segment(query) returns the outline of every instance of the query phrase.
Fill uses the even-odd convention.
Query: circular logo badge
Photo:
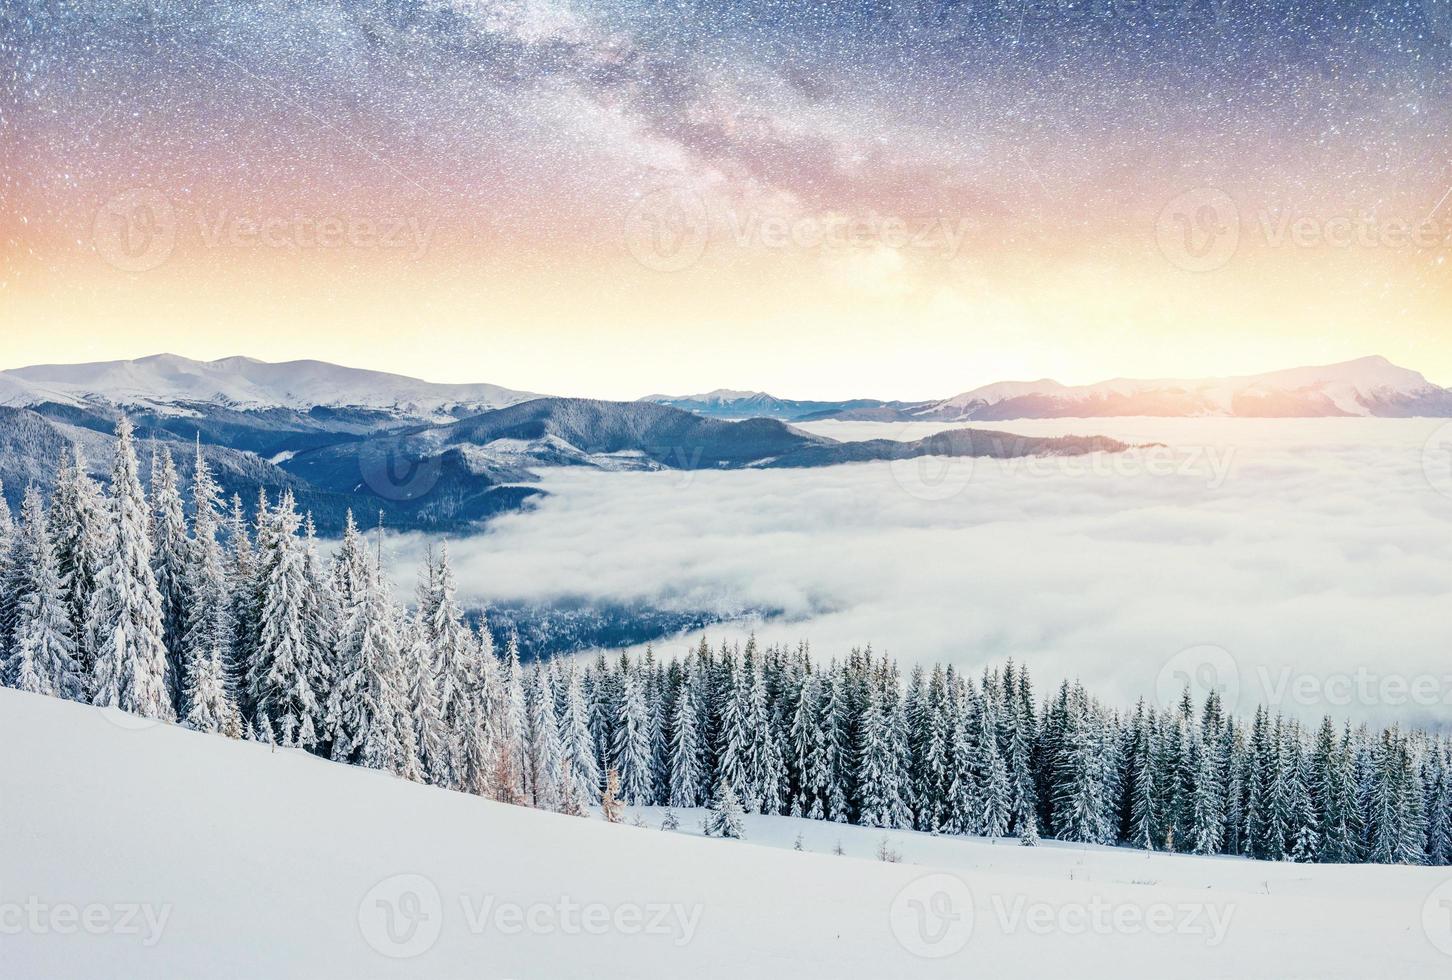
[[[1187,685],[1196,704],[1201,703],[1212,689],[1219,693],[1225,713],[1233,712],[1238,704],[1241,690],[1240,670],[1235,658],[1224,648],[1209,644],[1201,644],[1181,650],[1168,660],[1159,671],[1156,680],[1156,699],[1163,709],[1172,709],[1179,704]]]
[[[1431,943],[1445,955],[1452,957],[1452,879],[1449,879],[1433,891],[1425,900],[1422,911],[1422,924],[1424,932]]]
[[[430,879],[418,874],[401,874],[389,877],[377,883],[364,897],[359,906],[358,919],[361,934],[370,947],[382,955],[397,959],[416,957],[428,951],[437,941],[442,929],[442,903],[438,889]]]
[[[916,499],[927,501],[945,501],[956,497],[966,489],[972,480],[975,463],[972,432],[967,429],[940,431],[924,424],[910,428],[903,442],[904,455],[889,461],[889,472],[898,487]]]
[[[115,707],[109,707],[95,706],[97,710],[106,721],[116,727],[126,731],[142,731],[152,729],[164,723],[160,720],[134,713]]]
[[[929,959],[942,959],[960,952],[970,940],[974,922],[973,896],[967,884],[954,874],[934,873],[919,877],[902,888],[893,899],[890,909],[890,924],[892,933],[901,947],[916,956]]]
[[[125,272],[138,273],[154,269],[166,261],[174,248],[176,235],[176,215],[169,200],[158,191],[147,189],[132,189],[112,197],[99,208],[93,221],[92,236],[95,250],[106,262]]]
[[[678,272],[693,266],[703,255],[709,240],[710,226],[709,215],[704,201],[697,193],[680,188],[663,188],[647,194],[634,203],[626,215],[623,232],[628,250],[640,264],[649,269],[662,272]]]
[[[1160,211],[1155,226],[1156,240],[1162,254],[1173,266],[1191,272],[1210,272],[1225,266],[1233,257],[1238,247],[1241,221],[1239,211],[1234,202],[1224,191],[1207,187],[1187,191],[1170,200]]]
[[[362,443],[358,451],[359,471],[365,485],[383,499],[398,502],[417,501],[431,492],[437,484],[442,474],[441,456],[435,455],[418,456],[401,450],[401,445]]]

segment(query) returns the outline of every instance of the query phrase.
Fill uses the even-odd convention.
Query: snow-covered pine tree
[[[491,714],[491,727],[495,750],[496,798],[508,801],[519,801],[527,798],[527,788],[525,784],[525,731],[526,725],[523,674],[519,653],[517,634],[511,633],[507,644]]]
[[[589,727],[588,711],[581,672],[572,661],[566,668],[565,689],[565,712],[560,719],[562,750],[568,773],[570,795],[584,805],[593,804],[600,799],[600,774]]]
[[[355,587],[342,634],[345,639],[338,660],[341,673],[333,689],[328,711],[328,727],[332,737],[332,759],[372,768],[399,771],[408,765],[405,748],[400,739],[399,719],[406,714],[401,708],[398,643],[395,615],[387,590],[376,571],[369,571]]]
[[[638,805],[648,804],[654,797],[644,694],[639,679],[632,670],[626,670],[622,677],[622,694],[619,717],[615,729],[616,736],[612,751],[612,769],[618,773],[621,799],[627,804]]]
[[[997,733],[998,725],[994,698],[990,687],[986,687],[984,696],[969,703],[976,706],[976,712],[970,706],[969,719],[969,738],[973,743],[970,750],[974,758],[973,770],[976,783],[975,797],[978,808],[974,822],[974,832],[987,837],[1001,837],[1007,834],[1012,813],[1013,791],[999,747]]]
[[[1058,827],[1058,839],[1087,843],[1109,843],[1112,839],[1106,811],[1105,750],[1100,730],[1103,724],[1101,709],[1090,704],[1082,688],[1076,684],[1071,695],[1056,779],[1057,789],[1054,806]]]
[[[233,622],[226,556],[219,538],[221,498],[220,490],[198,445],[192,488],[194,520],[186,568],[186,627],[182,644],[183,716],[199,727],[215,723],[220,725],[222,716],[236,713],[236,703],[227,668],[228,653],[233,647]],[[189,682],[192,670],[218,670],[223,689],[221,696],[231,703],[226,710],[215,704],[203,705],[195,714],[186,699],[188,691],[195,689],[208,698],[217,697],[211,690],[212,677],[199,685]],[[210,662],[217,657],[222,658],[215,668]]]
[[[723,655],[718,679],[719,727],[715,755],[717,762],[715,777],[717,783],[730,782],[734,789],[740,786],[748,799],[752,796],[751,762],[750,758],[753,735],[751,731],[750,683],[734,656],[727,650]]]
[[[462,680],[450,701],[444,704],[445,722],[454,739],[451,750],[454,762],[454,777],[460,789],[476,795],[496,797],[495,773],[498,754],[495,743],[493,707],[498,701],[499,669],[492,636],[486,624],[482,623],[477,635],[469,634],[473,656],[461,676]]]
[[[1321,850],[1319,826],[1310,786],[1312,780],[1310,764],[1301,742],[1298,724],[1292,728],[1293,734],[1288,747],[1290,756],[1288,763],[1290,826],[1288,856],[1289,860],[1300,863],[1314,862]]]
[[[162,637],[161,597],[152,570],[146,499],[140,484],[132,425],[124,414],[118,422],[115,461],[112,473],[112,549],[103,566],[88,626],[98,655],[95,667],[94,704],[112,706],[147,717],[175,720],[175,714],[166,683],[168,655]]]
[[[487,719],[487,701],[481,711],[480,645],[463,620],[463,613],[456,596],[457,588],[446,541],[427,578],[428,591],[421,605],[419,616],[431,650],[437,675],[439,706],[442,730],[445,734],[444,785],[463,787],[467,768],[468,782],[477,787],[481,773],[488,770]],[[493,660],[492,641],[487,657]]]
[[[822,741],[820,756],[824,789],[822,799],[826,819],[835,822],[846,823],[849,816],[848,788],[851,744],[847,718],[848,713],[843,669],[834,662],[828,669],[829,678],[824,687],[822,702],[819,708],[820,737]]]
[[[189,539],[178,474],[170,450],[153,446],[151,491],[152,519],[152,564],[161,600],[163,642],[168,652],[168,686],[178,715],[183,711],[182,692],[185,685],[185,644],[188,600],[188,570],[192,547]]]
[[[184,699],[186,706],[185,722],[198,731],[220,733],[233,738],[241,738],[243,730],[241,719],[228,684],[222,647],[216,644],[208,654],[199,656],[194,652],[190,655]]]
[[[1312,752],[1309,789],[1321,834],[1318,861],[1328,863],[1347,863],[1355,859],[1355,838],[1353,826],[1350,758],[1343,750],[1330,717],[1325,717],[1318,731]]]
[[[1193,782],[1191,841],[1189,847],[1195,854],[1210,855],[1220,853],[1224,843],[1225,809],[1223,791],[1223,776],[1219,741],[1213,739],[1200,745],[1194,754],[1198,762],[1198,769]]]
[[[1164,831],[1159,785],[1160,753],[1158,741],[1159,728],[1154,709],[1144,714],[1142,700],[1136,712],[1140,720],[1132,747],[1132,768],[1133,778],[1130,791],[1130,814],[1127,840],[1137,847],[1151,851],[1163,847]]]
[[[266,711],[275,726],[293,734],[292,743],[311,749],[326,720],[326,707],[318,702],[317,691],[328,688],[326,663],[321,662],[321,642],[311,633],[316,625],[308,592],[305,545],[299,535],[301,523],[291,491],[285,491],[269,515],[268,533],[259,536],[257,567],[257,638],[246,676],[248,702],[258,711]]]
[[[50,522],[72,633],[76,641],[79,670],[89,698],[96,657],[88,630],[89,610],[94,603],[100,574],[106,557],[111,551],[108,509],[102,491],[86,472],[84,455],[78,444],[62,457],[50,509]]]
[[[15,625],[17,590],[18,586],[16,576],[21,573],[21,560],[16,552],[18,541],[17,529],[9,503],[5,496],[4,483],[0,480],[0,661],[9,655]]]
[[[80,676],[75,644],[56,557],[38,489],[30,487],[25,494],[13,552],[16,558],[13,580],[16,613],[10,654],[4,670],[4,683],[17,689],[74,700],[84,700],[85,687]]]
[[[790,765],[796,776],[797,798],[791,806],[794,814],[812,819],[822,819],[824,814],[823,795],[825,788],[825,766],[822,759],[822,744],[817,723],[817,706],[820,699],[819,674],[808,674],[803,677],[797,686],[789,733],[791,754]]]
[[[717,793],[709,809],[706,825],[707,835],[730,839],[741,839],[745,837],[744,824],[744,816],[739,799],[730,782],[723,780],[719,785]]]
[[[530,804],[537,808],[554,811],[560,809],[567,794],[563,749],[560,741],[558,719],[555,712],[553,696],[545,670],[537,662],[530,672],[526,689],[526,724],[525,743],[526,783]]]
[[[697,740],[698,707],[696,703],[695,686],[692,681],[693,670],[689,662],[685,667],[674,707],[674,715],[670,721],[667,757],[668,783],[668,806],[686,808],[697,806],[702,798],[699,765],[699,748]]]
[[[1427,859],[1429,864],[1440,866],[1452,865],[1452,755],[1445,740],[1437,740],[1429,752],[1432,764],[1431,778],[1425,781],[1427,796]]]
[[[411,711],[414,737],[421,774],[431,785],[449,786],[451,767],[450,737],[443,723],[434,649],[430,643],[427,627],[416,615],[408,620],[405,627],[403,668],[407,684],[405,703]]]

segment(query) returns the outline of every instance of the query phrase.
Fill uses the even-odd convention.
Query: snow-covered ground
[[[661,811],[646,811],[646,829],[511,807],[252,743],[233,742],[86,706],[0,689],[0,973],[8,977],[253,977],[688,978],[1023,977],[1445,978],[1452,969],[1452,874],[1443,869],[1274,865],[1057,845],[941,838],[779,818],[748,817],[746,842],[701,839],[698,812],[681,812],[679,832],[660,831]],[[877,860],[884,837],[900,863]]]

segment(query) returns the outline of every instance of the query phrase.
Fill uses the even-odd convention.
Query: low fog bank
[[[780,617],[710,628],[711,638],[742,638],[753,629],[764,642],[809,640],[820,657],[868,643],[907,662],[945,660],[974,671],[1010,658],[1029,664],[1042,686],[1072,675],[1114,699],[1175,698],[1186,677],[1217,684],[1243,706],[1270,699],[1288,713],[1443,723],[1452,718],[1452,664],[1447,639],[1452,560],[1452,429],[1435,420],[1089,419],[993,423],[994,428],[1024,435],[1101,434],[1145,445],[1128,453],[1041,460],[918,460],[805,470],[627,473],[564,469],[543,472],[547,496],[535,510],[499,518],[485,534],[450,543],[466,601],[540,602],[559,596],[688,610],[780,609]],[[948,426],[818,422],[804,427],[837,438],[919,438]],[[423,553],[425,539],[408,534],[389,540],[401,585]],[[671,653],[695,639],[683,635],[656,645]]]

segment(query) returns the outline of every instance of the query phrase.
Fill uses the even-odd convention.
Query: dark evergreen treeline
[[[1328,718],[1313,730],[1259,708],[1248,720],[1230,716],[1213,693],[1198,707],[1186,695],[1171,709],[1113,710],[1066,681],[1047,699],[1037,698],[1027,671],[1011,664],[975,679],[951,667],[914,668],[905,683],[895,662],[861,649],[825,664],[798,648],[700,645],[684,656],[552,661],[524,668],[513,640],[497,655],[490,632],[471,629],[460,608],[446,548],[429,561],[411,608],[393,599],[380,562],[350,521],[335,556],[325,562],[291,496],[261,500],[250,523],[235,497],[227,510],[199,452],[189,508],[169,456],[158,452],[148,493],[141,484],[131,428],[123,418],[109,492],[96,485],[76,455],[63,460],[49,510],[36,490],[26,492],[18,523],[0,498],[0,675],[7,686],[122,709],[208,731],[269,740],[444,787],[575,814],[594,803],[628,803],[745,810],[941,833],[1040,838],[1294,861],[1452,864],[1452,743],[1427,733],[1338,727]]]

